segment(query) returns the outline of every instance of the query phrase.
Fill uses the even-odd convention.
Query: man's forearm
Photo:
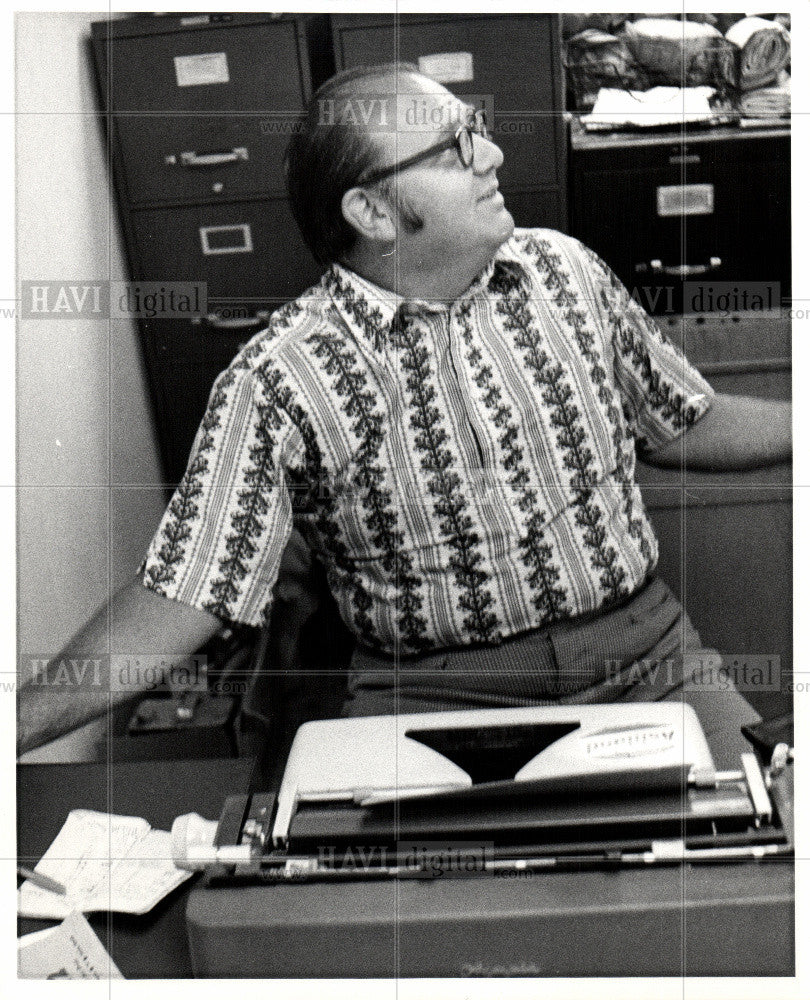
[[[681,437],[655,452],[644,454],[642,459],[649,464],[665,467],[683,467],[696,470],[715,471],[746,470],[788,461],[791,456],[791,407],[789,402],[767,400],[717,393],[709,411]]]
[[[161,668],[167,657],[192,654],[217,632],[222,623],[214,616],[167,599],[147,589],[136,579],[122,589],[94,615],[58,656],[47,663],[21,664],[21,684],[18,702],[18,753],[41,745],[83,724],[158,682]],[[130,673],[126,678],[113,678],[110,663],[124,657],[133,657],[150,663],[155,668],[138,676]]]

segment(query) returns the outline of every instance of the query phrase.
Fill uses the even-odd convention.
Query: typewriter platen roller
[[[479,870],[524,869],[755,859],[792,852],[792,834],[768,769],[762,769],[754,754],[743,754],[739,771],[717,772],[694,710],[678,704],[639,704],[460,711],[310,722],[298,729],[278,792],[229,797],[218,823],[180,816],[173,829],[174,857],[180,867],[208,872],[214,879],[274,881],[419,876],[418,845],[429,845],[432,859],[441,845],[475,844]],[[773,771],[786,769],[783,747]]]

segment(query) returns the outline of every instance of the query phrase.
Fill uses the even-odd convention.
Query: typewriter
[[[210,883],[333,881],[430,877],[440,864],[443,875],[622,867],[774,859],[792,854],[792,795],[783,782],[793,752],[782,743],[764,767],[753,752],[741,754],[739,770],[718,771],[694,710],[680,704],[640,703],[616,705],[535,707],[454,711],[307,722],[296,734],[278,790],[228,798],[218,823],[193,815],[177,818],[172,832],[175,863],[182,868],[208,873]]]

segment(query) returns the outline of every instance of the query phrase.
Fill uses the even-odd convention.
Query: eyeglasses
[[[458,128],[454,135],[392,166],[373,171],[361,179],[358,184],[372,184],[413,166],[439,153],[452,148],[456,149],[460,162],[464,168],[472,167],[474,160],[473,134],[486,139],[490,138],[486,123],[485,113],[482,109],[473,112],[467,122]]]

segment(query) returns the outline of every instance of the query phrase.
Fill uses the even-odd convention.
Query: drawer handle
[[[246,317],[223,318],[212,312],[203,318],[195,317],[191,321],[193,325],[200,325],[204,322],[210,329],[234,332],[239,332],[248,330],[254,327],[258,330],[266,325],[270,316],[270,312],[265,310],[259,310],[255,315]]]
[[[675,154],[669,156],[669,163],[672,165],[697,165],[701,162],[699,154]]]
[[[656,259],[646,263],[635,264],[635,272],[641,274],[649,272],[655,275],[664,275],[684,278],[702,275],[722,267],[722,259],[713,255],[706,264],[688,264],[664,266],[660,260]]]
[[[180,152],[179,157],[172,155],[166,155],[165,160],[167,165],[179,165],[187,168],[215,166],[249,160],[247,147],[235,147],[231,151],[206,153],[201,154],[193,151]]]

